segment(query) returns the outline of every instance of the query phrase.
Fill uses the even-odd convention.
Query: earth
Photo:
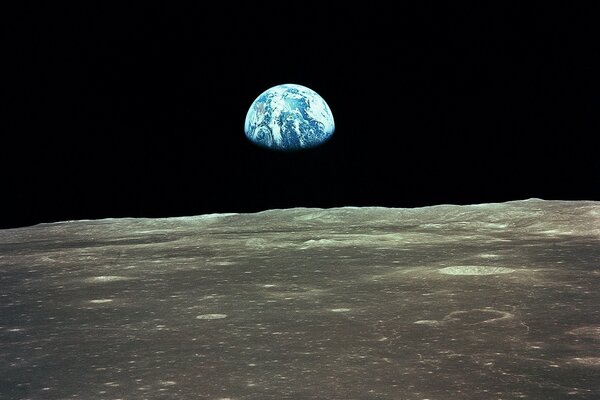
[[[298,150],[316,147],[327,141],[333,134],[335,127],[333,116],[329,107],[322,97],[309,88],[295,84],[283,84],[271,88],[262,93],[252,104],[246,116],[245,123],[245,134],[250,141],[262,147],[275,150],[286,151]]]

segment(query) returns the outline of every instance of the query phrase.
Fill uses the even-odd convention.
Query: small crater
[[[453,323],[460,323],[466,325],[473,325],[487,323],[485,324],[513,318],[512,314],[507,312],[495,310],[481,309],[472,309],[474,310],[462,311],[456,311],[449,314],[443,319],[444,323],[452,322]]]
[[[599,340],[600,340],[600,325],[593,325],[589,326],[586,326],[574,329],[568,332],[568,334]]]
[[[435,320],[420,320],[413,322],[413,324],[424,325],[438,325],[439,323],[439,321]]]
[[[223,319],[227,317],[227,315],[225,314],[201,314],[203,315],[199,315],[195,318],[199,319],[204,320],[210,320]]]
[[[582,366],[595,368],[599,368],[600,366],[600,357],[575,357],[570,360],[571,362]]]
[[[482,253],[477,256],[481,258],[496,259],[501,258],[501,256],[497,254],[487,253]]]
[[[96,276],[94,277],[87,278],[83,281],[91,283],[101,283],[108,282],[123,281],[133,279],[128,277],[122,276]]]
[[[479,275],[488,275],[505,274],[514,272],[516,270],[509,268],[501,267],[479,266],[454,266],[452,267],[447,267],[439,269],[438,272],[448,275],[468,275],[472,276]]]
[[[113,299],[92,299],[94,300],[89,300],[89,303],[97,304],[101,304],[106,303],[113,302]]]

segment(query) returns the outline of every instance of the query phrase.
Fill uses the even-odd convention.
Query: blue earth
[[[245,134],[249,140],[259,146],[274,150],[291,151],[312,148],[320,145],[327,141],[333,134],[335,127],[333,116],[327,103],[314,91],[306,87],[295,84],[283,84],[268,89],[255,99],[247,113],[245,121]]]

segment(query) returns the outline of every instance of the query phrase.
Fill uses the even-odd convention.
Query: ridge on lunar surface
[[[600,341],[600,202],[528,200],[464,206],[446,205],[407,209],[374,207],[300,208],[157,219],[127,218],[60,222],[0,231],[0,398],[14,399],[113,398],[250,399],[310,398],[411,399],[466,398],[599,399]]]

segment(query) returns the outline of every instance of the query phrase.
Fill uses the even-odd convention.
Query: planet
[[[254,100],[247,113],[245,121],[245,135],[253,143],[264,148],[280,151],[292,151],[313,148],[322,144],[331,138],[335,129],[334,118],[328,105],[322,97],[311,89],[297,84],[283,84],[271,88],[265,91]]]
[[[440,205],[417,208],[356,207],[271,209],[256,213],[211,214],[168,218],[118,218],[71,221],[0,230],[0,399],[385,399],[600,399],[598,375],[600,368],[600,202],[528,199],[501,203],[466,205]]]

